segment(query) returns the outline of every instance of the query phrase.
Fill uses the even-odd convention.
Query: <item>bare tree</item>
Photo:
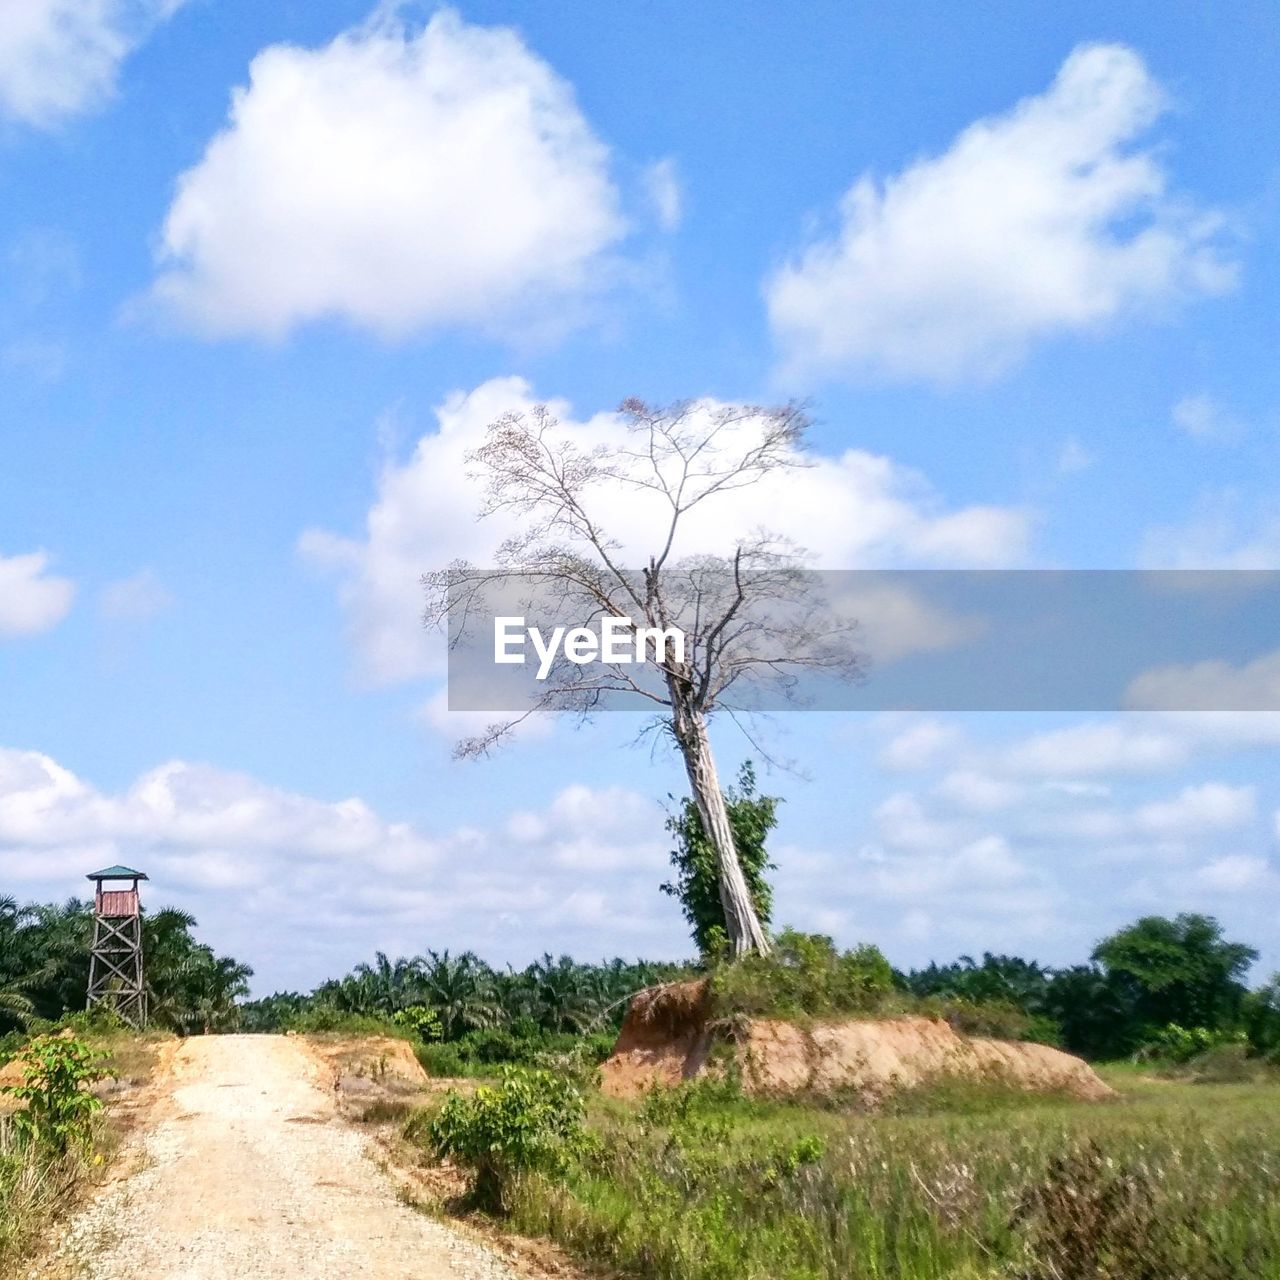
[[[693,402],[658,408],[630,399],[620,407],[626,437],[615,446],[583,451],[567,438],[546,408],[505,416],[490,426],[484,444],[467,458],[487,484],[481,517],[504,511],[520,519],[522,530],[503,544],[493,571],[461,563],[425,576],[428,625],[448,625],[455,646],[476,617],[493,618],[492,592],[516,582],[562,619],[589,628],[605,617],[624,618],[653,632],[683,632],[683,658],[654,644],[652,659],[639,674],[633,665],[574,663],[561,654],[525,710],[457,745],[457,755],[484,755],[536,711],[572,711],[585,718],[619,695],[660,706],[660,722],[681,753],[699,815],[716,852],[727,936],[734,955],[771,949],[743,877],[707,726],[715,711],[750,711],[764,686],[791,699],[805,670],[852,678],[862,673],[856,623],[833,614],[817,592],[802,549],[760,530],[734,539],[727,554],[682,556],[676,550],[693,512],[718,497],[754,484],[775,471],[805,465],[799,448],[808,419],[798,407],[710,406]],[[639,571],[623,567],[623,547],[608,526],[621,494],[646,497],[654,510],[654,551]]]

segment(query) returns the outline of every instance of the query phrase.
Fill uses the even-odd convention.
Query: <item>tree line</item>
[[[73,898],[61,904],[20,904],[11,896],[0,897],[0,1034],[22,1030],[41,1021],[54,1022],[86,1007],[93,918],[93,903]],[[238,1002],[248,995],[251,967],[229,956],[221,956],[193,936],[197,921],[176,907],[144,912],[142,919],[143,946],[152,1022],[182,1034],[232,1029],[240,1023]]]

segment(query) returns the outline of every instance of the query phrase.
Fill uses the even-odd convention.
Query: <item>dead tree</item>
[[[546,409],[506,416],[491,425],[483,445],[467,457],[487,486],[481,517],[503,512],[516,517],[521,531],[503,543],[494,571],[461,563],[425,576],[427,625],[448,625],[455,642],[471,618],[486,616],[485,597],[496,581],[517,580],[554,607],[557,618],[586,628],[608,616],[660,631],[677,628],[684,634],[683,660],[655,652],[649,681],[628,665],[577,665],[561,655],[526,710],[457,745],[459,756],[485,755],[531,714],[566,710],[587,718],[610,698],[625,694],[661,707],[660,722],[680,751],[699,816],[716,853],[727,937],[734,955],[771,949],[742,873],[707,726],[716,710],[747,711],[764,685],[791,698],[805,670],[854,679],[862,672],[856,624],[826,608],[801,548],[761,530],[738,537],[719,555],[685,553],[690,512],[779,471],[805,465],[800,447],[808,419],[798,407],[710,406],[693,401],[659,409],[631,399],[619,408],[626,435],[617,445],[585,450],[576,446]],[[625,567],[626,549],[609,528],[609,511],[628,499],[653,509],[654,548],[638,571]]]

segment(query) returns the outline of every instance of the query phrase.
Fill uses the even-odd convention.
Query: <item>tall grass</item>
[[[32,1144],[17,1142],[10,1116],[0,1114],[0,1275],[12,1275],[12,1267],[79,1185],[88,1167],[88,1162],[79,1152],[71,1152],[54,1159]]]
[[[552,1236],[583,1256],[653,1280],[995,1280],[1280,1280],[1280,1088],[1272,1084],[1201,1086],[1128,1082],[1120,1102],[1091,1106],[1013,1096],[920,1098],[891,1115],[857,1115],[712,1097],[676,1106],[633,1108],[601,1103],[594,1118],[597,1151],[566,1181],[526,1178],[513,1198],[515,1223],[525,1231]]]

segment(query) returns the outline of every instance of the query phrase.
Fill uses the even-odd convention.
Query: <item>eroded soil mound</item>
[[[959,1034],[945,1022],[916,1016],[871,1020],[822,1021],[805,1026],[773,1019],[743,1019],[731,1027],[713,1022],[705,982],[689,982],[656,988],[637,997],[629,1010],[612,1056],[602,1067],[604,1091],[618,1097],[634,1096],[657,1084],[672,1086],[705,1070],[713,1046],[722,1042],[740,1064],[746,1089],[757,1094],[776,1094],[853,1092],[870,1104],[897,1090],[914,1088],[945,1079],[972,1079],[1036,1091],[1060,1092],[1084,1100],[1101,1100],[1114,1094],[1085,1061],[1044,1045],[971,1038]]]

